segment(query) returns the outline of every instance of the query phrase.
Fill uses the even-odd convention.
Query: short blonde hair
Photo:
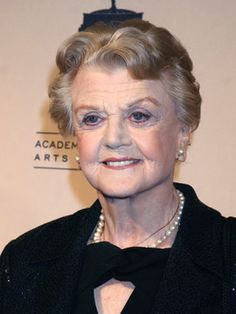
[[[51,100],[50,110],[49,111],[53,120],[57,122],[59,129],[62,134],[73,134],[72,102],[71,95],[71,86],[74,78],[81,66],[86,65],[103,67],[110,70],[121,67],[126,67],[132,78],[139,80],[146,79],[159,79],[165,81],[167,93],[169,94],[176,107],[177,116],[181,122],[193,131],[199,126],[200,117],[201,97],[199,91],[199,85],[192,73],[192,62],[186,50],[181,44],[170,32],[163,28],[155,26],[149,22],[138,20],[130,20],[115,26],[108,26],[102,23],[96,24],[90,27],[85,31],[76,33],[64,42],[59,49],[57,53],[56,62],[60,72],[49,88],[49,96]]]

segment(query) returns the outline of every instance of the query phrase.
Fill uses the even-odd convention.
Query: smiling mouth
[[[121,169],[134,166],[135,165],[141,161],[137,159],[128,159],[126,160],[109,160],[103,161],[103,164],[107,167],[111,168],[115,169],[113,168]]]

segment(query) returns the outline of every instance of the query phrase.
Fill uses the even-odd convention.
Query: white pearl
[[[148,247],[152,248],[156,248],[156,246],[157,245],[153,244]]]
[[[155,248],[168,238],[172,233],[172,231],[176,229],[180,224],[181,217],[184,206],[185,197],[184,196],[181,192],[177,190],[177,193],[179,197],[179,206],[178,210],[176,214],[176,217],[173,222],[162,237],[157,240],[156,243],[154,243],[148,246],[148,247]],[[100,242],[102,237],[102,233],[104,228],[105,222],[105,218],[103,212],[104,211],[101,211],[95,232],[93,236],[93,242],[96,243]]]

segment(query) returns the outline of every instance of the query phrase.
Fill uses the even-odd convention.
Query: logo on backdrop
[[[34,143],[34,152],[33,167],[36,169],[66,170],[78,170],[78,166],[75,160],[75,157],[77,154],[76,148],[77,146],[75,139],[72,137],[68,138],[64,138],[57,132],[42,132],[38,131],[40,132],[36,132],[36,135]]]

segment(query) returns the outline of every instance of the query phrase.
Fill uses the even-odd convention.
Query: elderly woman
[[[62,133],[76,135],[78,143],[79,167],[91,185],[97,190],[98,200],[88,209],[81,210],[74,214],[49,223],[31,231],[10,243],[2,253],[1,304],[3,314],[52,313],[92,313],[136,313],[228,313],[231,301],[230,292],[231,276],[228,253],[224,245],[230,246],[225,229],[226,221],[218,212],[201,203],[190,186],[172,183],[176,161],[185,161],[191,133],[199,124],[201,99],[198,85],[192,73],[192,62],[186,50],[168,31],[146,22],[132,20],[115,26],[96,25],[69,38],[60,48],[57,55],[57,64],[61,72],[51,86],[49,94],[52,102],[50,112]]]

